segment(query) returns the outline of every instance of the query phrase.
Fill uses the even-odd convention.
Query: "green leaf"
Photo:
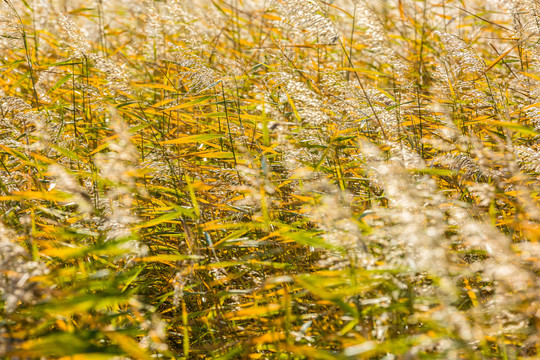
[[[196,217],[194,213],[193,209],[189,209],[181,207],[175,207],[175,211],[162,215],[156,218],[142,223],[135,227],[135,229],[140,229],[154,226],[174,220],[179,218],[183,216],[187,216],[191,218],[195,218]]]
[[[77,154],[76,153],[72,151],[62,147],[56,144],[50,144],[50,146],[62,155],[63,155],[74,161],[79,161],[85,163],[86,161]]]
[[[317,248],[329,249],[336,250],[340,248],[336,246],[331,244],[330,244],[325,241],[320,237],[319,238],[319,233],[304,231],[289,231],[282,233],[282,236],[287,239],[291,239],[300,244],[310,246]]]
[[[60,87],[72,77],[72,74],[69,74],[65,76],[58,81],[57,82],[54,86],[47,91],[47,95],[48,94],[52,92],[53,92]]]
[[[192,101],[178,105],[160,111],[163,111],[161,112],[171,111],[188,108],[193,106],[202,104],[203,103],[209,99],[213,98],[213,94],[212,96],[208,95],[209,96],[203,96],[196,99]]]
[[[515,123],[511,122],[496,121],[492,121],[485,124],[488,126],[498,126],[519,132],[526,135],[530,135],[535,136],[540,135],[540,132],[534,130],[534,129]]]
[[[20,349],[14,351],[13,355],[16,355],[28,357],[57,356],[66,356],[86,353],[95,351],[95,345],[91,344],[93,339],[97,343],[99,334],[97,331],[80,331],[75,333],[61,332],[63,333],[57,332],[32,340],[26,342],[21,345]],[[108,355],[111,357],[112,353]]]

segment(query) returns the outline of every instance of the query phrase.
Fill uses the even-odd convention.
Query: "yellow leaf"
[[[225,315],[228,319],[233,320],[247,319],[254,318],[271,314],[276,312],[281,309],[281,305],[277,304],[270,304],[266,306],[256,306],[248,308],[242,309],[232,313],[228,313]]]
[[[215,134],[198,134],[200,135],[196,135],[184,136],[176,139],[159,142],[163,145],[172,144],[183,144],[188,143],[207,142],[207,141],[223,137],[225,135]]]

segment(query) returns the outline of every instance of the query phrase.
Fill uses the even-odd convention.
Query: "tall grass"
[[[540,50],[540,3],[535,0],[492,1],[238,0],[3,1],[0,7],[0,352],[5,359],[149,359],[153,358],[370,359],[532,359],[538,356],[540,321],[539,241],[540,237]]]

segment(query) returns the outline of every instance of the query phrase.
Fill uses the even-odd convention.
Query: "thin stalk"
[[[33,93],[34,99],[34,107],[39,108],[39,99],[36,88],[35,84],[36,84],[33,66],[30,51],[28,46],[28,42],[25,28],[22,20],[12,3],[8,0],[4,0],[12,10],[16,16],[20,24],[21,28],[21,34],[24,46],[25,52],[26,61],[29,68],[29,72],[30,76]],[[25,123],[24,128],[26,134],[26,125]],[[28,142],[28,138],[26,141]]]
[[[365,96],[367,102],[377,122],[385,140],[388,140],[388,137],[384,129],[382,122],[378,116],[370,99],[357,73],[355,71],[354,73],[356,78],[364,96]],[[343,49],[343,52],[346,57],[350,67],[352,68],[354,67],[352,63],[352,61],[342,41],[340,41],[341,48]]]
[[[227,102],[226,100],[224,88],[223,81],[221,81],[221,85],[223,101],[225,110],[226,121],[227,125],[228,135],[233,156],[236,171],[239,181],[239,183],[242,184],[242,182],[241,178],[237,169],[237,161],[235,151],[234,144],[230,127],[230,122],[228,113]]]

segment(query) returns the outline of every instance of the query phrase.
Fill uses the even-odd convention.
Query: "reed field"
[[[0,0],[0,358],[9,360],[202,359],[400,359],[539,359],[540,335],[540,0]]]

